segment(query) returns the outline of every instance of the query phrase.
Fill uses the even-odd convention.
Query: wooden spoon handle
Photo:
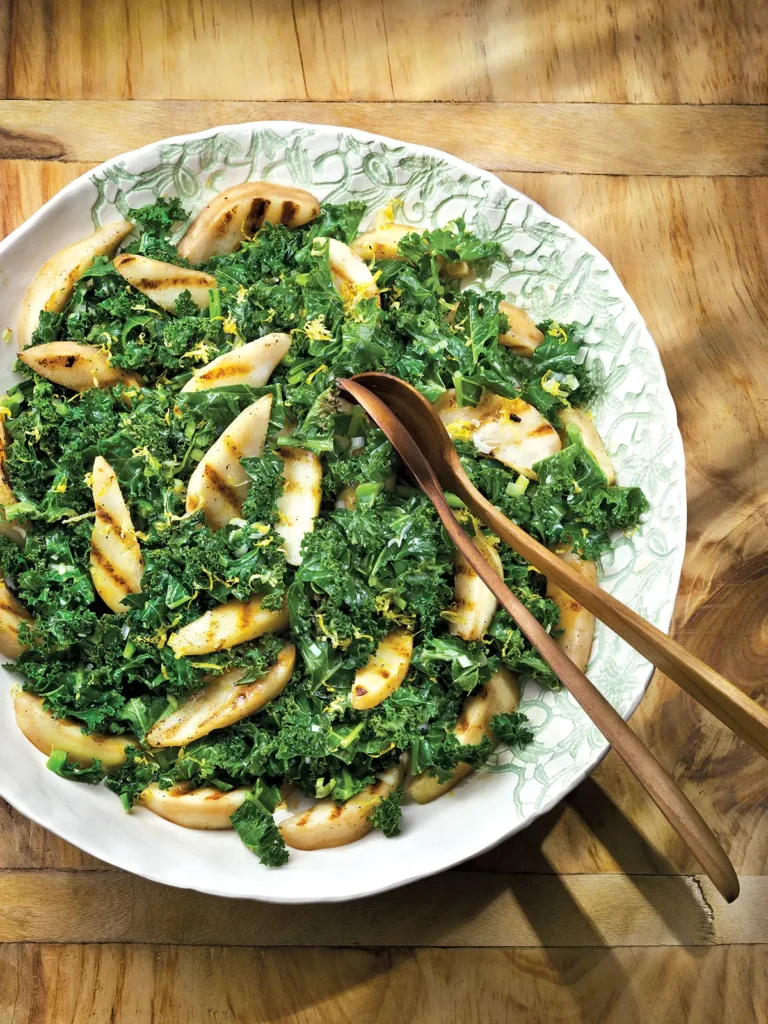
[[[736,686],[604,590],[591,584],[552,552],[510,521],[476,489],[463,474],[456,474],[456,488],[458,495],[472,511],[511,547],[575,599],[674,681],[758,752],[768,759],[768,712]]]
[[[434,505],[453,543],[513,618],[524,635],[540,654],[644,787],[672,826],[693,853],[723,897],[730,903],[739,895],[739,882],[733,866],[714,834],[696,809],[613,707],[584,674],[568,658],[530,611],[515,596],[478,551],[458,522],[439,489],[434,493],[424,488]]]

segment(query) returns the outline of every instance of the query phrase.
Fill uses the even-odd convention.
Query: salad
[[[616,531],[633,531],[648,504],[639,488],[617,486],[613,466],[587,410],[601,383],[584,363],[579,324],[539,321],[480,282],[504,255],[497,243],[474,235],[461,220],[427,231],[397,222],[397,206],[379,212],[373,227],[361,233],[365,204],[322,205],[307,191],[254,181],[216,195],[192,222],[177,198],[164,198],[98,230],[48,260],[28,289],[15,331],[20,379],[3,398],[0,459],[0,650],[14,660],[14,709],[19,726],[59,777],[109,787],[130,811],[137,803],[179,826],[234,830],[266,866],[285,863],[289,847],[310,850],[348,844],[374,829],[397,836],[403,798],[426,804],[474,770],[505,767],[493,750],[528,744],[533,735],[518,708],[521,678],[554,688],[558,682],[470,567],[454,552],[429,501],[404,476],[394,450],[361,409],[342,399],[334,381],[367,370],[384,370],[412,383],[437,406],[472,481],[504,513],[592,578]],[[582,668],[590,657],[594,619],[485,529],[451,494],[457,516],[487,560]]]

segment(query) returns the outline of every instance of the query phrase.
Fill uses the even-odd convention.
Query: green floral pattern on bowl
[[[98,194],[92,210],[95,225],[163,195],[178,195],[194,213],[222,188],[250,180],[269,180],[304,187],[325,201],[365,200],[371,222],[377,211],[397,201],[397,220],[418,226],[438,226],[461,215],[478,235],[501,242],[506,258],[490,277],[474,286],[499,288],[539,319],[549,317],[582,323],[589,361],[603,381],[602,397],[592,411],[623,482],[641,485],[652,506],[639,531],[619,539],[614,554],[602,564],[602,585],[662,629],[669,625],[680,572],[685,536],[684,461],[675,412],[656,348],[640,316],[607,260],[572,230],[493,176],[442,154],[356,131],[291,124],[235,125],[204,137],[160,146],[160,162],[136,171],[117,161],[93,178]],[[605,753],[606,742],[567,693],[544,692],[530,682],[525,687],[522,706],[535,726],[536,740],[521,753],[495,755],[491,769],[516,775],[513,800],[522,819],[542,811],[556,781],[558,791],[570,788]],[[650,678],[649,664],[611,632],[599,624],[589,674],[622,715],[628,716],[639,702]]]

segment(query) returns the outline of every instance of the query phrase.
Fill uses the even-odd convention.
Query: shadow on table
[[[362,901],[332,906],[272,908],[276,916],[302,913],[304,934],[315,934],[326,952],[338,949],[338,968],[307,972],[307,985],[298,991],[283,988],[272,1003],[272,1022],[290,1018],[304,1007],[326,1001],[339,992],[360,988],[355,1020],[375,1019],[383,989],[368,984],[381,974],[393,975],[422,947],[473,947],[542,948],[548,955],[552,981],[569,989],[581,1021],[594,1021],[594,992],[578,982],[584,959],[566,954],[589,950],[590,969],[609,967],[622,994],[622,1012],[627,1020],[638,1020],[632,981],[615,949],[637,941],[637,934],[653,934],[653,929],[636,929],[624,939],[616,930],[622,908],[600,905],[600,888],[581,890],[577,901],[566,876],[558,876],[541,846],[563,812],[559,808],[535,822],[525,834],[530,844],[524,873],[458,870]],[[681,876],[637,833],[631,846],[624,841],[611,850],[610,835],[605,839],[612,856],[641,895],[649,913],[661,920],[657,931],[672,943],[687,944],[692,933],[706,934],[710,927],[706,908],[685,876]],[[576,807],[582,808],[589,828],[610,816],[624,834],[635,829],[596,783],[589,779],[579,787]],[[637,870],[638,845],[642,850],[644,863],[658,865],[657,874],[631,874]],[[606,938],[599,922],[610,922],[611,934]],[[319,951],[307,950],[308,959]]]

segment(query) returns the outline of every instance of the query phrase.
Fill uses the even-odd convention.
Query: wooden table
[[[607,255],[632,294],[658,342],[678,410],[688,459],[689,543],[673,630],[698,654],[764,701],[768,644],[768,344],[768,6],[760,0],[616,0],[606,5],[580,0],[327,0],[205,2],[201,0],[0,0],[0,215],[5,233],[93,163],[157,138],[228,122],[278,117],[353,126],[439,147],[491,170],[573,225]],[[747,1022],[768,1020],[768,794],[765,764],[666,679],[657,675],[632,724],[714,825],[742,877],[742,897],[725,906],[613,754],[560,806],[521,835],[460,869],[391,894],[344,906],[299,909],[230,902],[156,886],[98,863],[0,804],[0,1024],[271,1022],[478,1022]]]

